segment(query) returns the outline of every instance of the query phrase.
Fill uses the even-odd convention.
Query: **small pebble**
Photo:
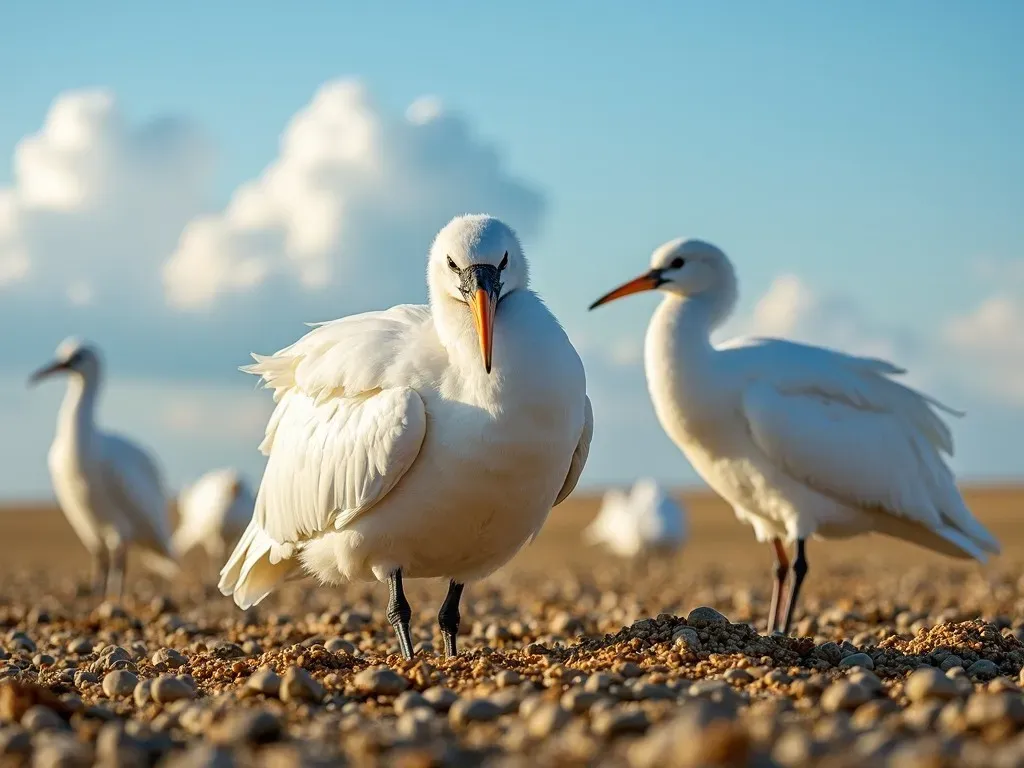
[[[911,701],[918,702],[931,699],[946,700],[959,696],[959,688],[954,681],[933,667],[921,667],[910,674],[904,684],[904,693]]]
[[[460,698],[450,707],[449,717],[453,724],[462,725],[472,722],[489,722],[500,716],[502,712],[501,708],[490,700],[481,698]]]
[[[246,682],[246,688],[269,697],[278,697],[281,689],[281,678],[270,666],[264,666],[255,671]]]
[[[408,681],[388,667],[382,666],[366,668],[354,676],[353,682],[360,691],[371,694],[396,696],[409,687]]]
[[[435,711],[446,714],[458,699],[458,695],[450,689],[439,686],[435,686],[424,691],[423,696]]]
[[[727,625],[730,623],[728,618],[713,608],[702,606],[694,609],[688,614],[686,620],[687,624],[698,628],[713,625]]]
[[[297,701],[315,703],[321,702],[325,693],[323,685],[316,680],[312,676],[306,669],[292,666],[287,669],[281,679],[279,695],[283,702]]]
[[[607,737],[630,733],[643,733],[649,727],[649,721],[646,712],[640,709],[613,709],[598,713],[592,720],[592,729],[597,735]]]
[[[102,685],[104,693],[110,698],[122,698],[132,695],[139,680],[138,675],[126,670],[116,670],[109,673],[104,677]]]
[[[178,651],[172,648],[162,648],[154,653],[151,659],[151,663],[159,669],[176,669],[187,664],[187,658]]]
[[[869,670],[874,669],[874,663],[870,656],[864,653],[853,653],[841,659],[838,666],[842,668],[859,667]]]
[[[171,675],[161,675],[152,681],[150,692],[152,699],[161,704],[166,704],[177,701],[195,698],[196,692],[194,688],[182,679]]]

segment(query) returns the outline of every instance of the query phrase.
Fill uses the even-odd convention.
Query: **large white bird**
[[[68,521],[93,558],[95,590],[115,600],[123,594],[126,551],[130,544],[138,549],[144,565],[165,578],[173,578],[180,570],[171,556],[168,517],[168,497],[157,465],[145,450],[121,436],[101,431],[95,423],[95,409],[101,382],[102,365],[96,348],[75,339],[66,339],[57,349],[54,362],[34,373],[29,382],[34,383],[57,373],[68,374],[67,390],[59,412],[55,437],[47,457],[54,491]]]
[[[217,563],[219,569],[227,553],[240,539],[252,516],[255,504],[255,497],[239,471],[233,468],[222,468],[208,472],[179,494],[178,501],[179,522],[172,538],[172,549],[180,559],[198,545],[206,551],[209,559]]]
[[[269,457],[250,526],[223,569],[220,588],[244,608],[259,602],[299,564],[325,584],[356,580],[388,582],[390,594],[388,613],[404,656],[411,657],[410,608],[401,586],[404,578],[449,578],[449,589],[438,618],[447,655],[454,655],[463,585],[494,572],[537,534],[551,509],[573,491],[586,460],[592,435],[592,414],[581,360],[556,319],[528,285],[528,266],[517,237],[505,223],[486,215],[453,218],[436,236],[428,260],[429,306],[403,305],[323,323],[291,346],[244,369],[262,376],[277,402],[260,449]]]
[[[686,537],[686,521],[683,509],[653,478],[640,478],[627,493],[615,487],[605,493],[597,516],[584,532],[585,539],[592,543],[600,544],[622,558],[634,558],[650,554],[669,554],[682,546]]]
[[[777,339],[739,339],[715,347],[709,334],[729,316],[737,297],[737,282],[731,263],[719,248],[697,239],[676,239],[654,250],[649,271],[598,299],[591,308],[633,293],[656,289],[665,293],[646,334],[645,365],[650,394],[662,426],[707,483],[734,508],[737,517],[753,526],[759,541],[771,542],[777,557],[768,631],[779,628],[783,587],[790,569],[783,542],[797,543],[782,631],[787,633],[807,567],[805,544],[807,537],[840,538],[874,530],[955,557],[973,557],[984,562],[988,553],[999,553],[999,542],[970,514],[942,454],[953,455],[951,432],[936,411],[956,412],[890,378],[906,371],[884,361]]]

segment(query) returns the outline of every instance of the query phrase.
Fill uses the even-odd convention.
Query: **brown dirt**
[[[1024,558],[1024,529],[1018,523],[1024,490],[993,487],[969,490],[967,502],[1003,543],[1005,553],[985,568],[878,537],[809,544],[811,571],[793,639],[760,636],[768,599],[770,554],[719,500],[704,494],[685,495],[691,521],[691,543],[676,558],[639,565],[616,561],[580,543],[579,533],[596,511],[596,499],[580,496],[555,509],[541,537],[502,571],[465,593],[460,657],[437,657],[434,623],[444,584],[408,582],[418,658],[404,663],[383,614],[386,590],[378,584],[321,590],[308,582],[290,585],[245,615],[201,579],[211,568],[196,554],[180,584],[164,584],[136,571],[122,606],[98,605],[82,591],[88,560],[57,510],[27,505],[0,511],[0,764],[118,762],[122,763],[327,764],[340,759],[359,765],[632,765],[1024,765],[1024,697],[1017,688],[1024,657],[1024,614],[1018,580]],[[904,681],[921,666],[914,686]]]

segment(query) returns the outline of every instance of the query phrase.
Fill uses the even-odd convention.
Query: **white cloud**
[[[738,319],[741,332],[753,335],[780,337],[831,348],[847,353],[886,359],[898,365],[909,368],[921,363],[921,342],[905,331],[880,323],[868,316],[856,302],[839,295],[822,295],[795,274],[783,274],[774,279],[768,289],[756,303],[750,317]]]
[[[961,363],[957,370],[961,378],[1005,402],[1017,406],[1024,406],[1024,301],[1007,294],[998,294],[983,300],[973,311],[951,318],[944,329],[944,338],[955,351]]]
[[[508,176],[493,148],[478,141],[463,118],[445,111],[438,100],[428,97],[415,101],[402,116],[381,111],[358,81],[342,80],[325,84],[284,129],[279,154],[260,176],[239,186],[223,212],[191,221],[162,272],[168,299],[175,307],[187,310],[205,310],[230,295],[248,293],[281,277],[309,293],[337,287],[348,295],[364,297],[367,290],[383,302],[423,295],[423,262],[431,238],[451,216],[469,211],[487,211],[507,218],[526,236],[538,226],[543,204],[538,192]]]
[[[0,287],[46,297],[65,296],[73,303],[89,303],[82,286],[99,285],[114,289],[124,300],[151,301],[159,297],[158,266],[172,249],[185,223],[199,211],[210,182],[210,148],[195,127],[176,119],[158,119],[137,126],[128,123],[110,92],[94,90],[63,93],[53,103],[40,130],[22,140],[14,149],[12,185],[0,190]]]
[[[261,319],[296,323],[389,303],[425,298],[424,260],[432,236],[452,216],[469,211],[487,211],[506,217],[526,238],[537,231],[544,206],[540,193],[506,173],[497,148],[477,138],[467,120],[445,110],[435,97],[420,97],[402,114],[380,109],[357,80],[327,82],[284,128],[278,153],[260,175],[237,186],[224,210],[210,214],[214,152],[199,130],[184,120],[164,118],[138,123],[127,119],[111,92],[98,90],[68,92],[56,97],[40,129],[15,146],[11,185],[0,188],[0,292],[20,303],[19,312],[54,301],[103,310],[106,318],[131,312],[135,323],[170,322],[170,310],[216,309],[241,317],[258,311]]]

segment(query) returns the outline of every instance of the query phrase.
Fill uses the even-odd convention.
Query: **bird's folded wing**
[[[150,456],[134,444],[116,435],[105,434],[99,438],[102,460],[104,487],[118,507],[130,520],[134,528],[133,536],[135,543],[144,545],[162,554],[170,553],[170,537],[166,494],[159,471]]]
[[[402,477],[417,458],[426,430],[426,411],[418,392],[408,388],[392,388],[359,397],[336,397],[319,402],[299,391],[288,392],[280,401],[273,417],[268,461],[256,501],[253,521],[272,539],[280,545],[296,544],[331,528],[341,528],[382,499]],[[287,545],[278,556],[288,556]]]
[[[758,379],[748,386],[743,396],[743,411],[753,440],[778,468],[822,494],[850,507],[879,510],[937,530],[953,527],[984,548],[999,547],[989,533],[975,520],[961,499],[952,474],[940,454],[952,452],[948,430],[931,408],[932,400],[884,376],[878,361],[835,355],[828,365],[792,366],[774,380]]]
[[[593,435],[593,412],[589,396],[585,396],[585,418],[583,430],[577,446],[573,454],[567,476],[562,487],[557,496],[553,506],[561,503],[575,488],[586,464]]]
[[[428,307],[403,304],[386,310],[355,315],[319,325],[292,345],[269,357],[255,356],[256,364],[242,369],[261,376],[274,393],[277,406],[269,422],[261,449],[269,460],[257,495],[253,520],[281,548],[275,548],[272,558],[288,557],[291,545],[329,529],[342,527],[386,495],[411,466],[419,452],[427,425],[424,402],[410,384],[422,367],[419,360],[432,345],[420,343],[433,327]]]

